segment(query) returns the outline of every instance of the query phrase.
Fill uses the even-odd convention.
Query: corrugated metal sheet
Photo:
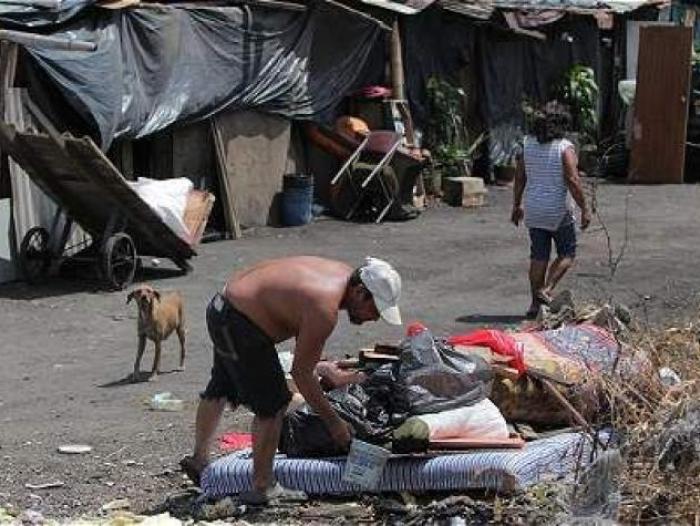
[[[493,15],[494,7],[492,0],[486,0],[479,2],[460,0],[440,0],[439,5],[444,9],[454,13],[479,19],[487,20]]]
[[[445,10],[477,18],[486,19],[490,18],[494,10],[514,10],[527,11],[554,10],[578,12],[583,14],[599,11],[608,11],[621,14],[633,11],[646,5],[662,5],[666,1],[652,0],[520,0],[439,0],[438,4]]]
[[[361,0],[363,4],[370,5],[384,9],[390,10],[401,14],[410,15],[416,14],[418,13],[435,2],[435,0],[402,0],[398,1],[388,0]]]

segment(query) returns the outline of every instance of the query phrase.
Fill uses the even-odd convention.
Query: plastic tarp
[[[398,376],[406,385],[411,415],[441,412],[478,403],[489,396],[493,378],[493,374],[490,365],[481,357],[474,355],[466,355],[456,351],[452,347],[441,340],[433,338],[432,334],[427,328],[414,324],[409,329],[409,336],[400,344],[401,356]]]
[[[514,34],[490,25],[472,21],[465,17],[456,17],[435,8],[429,8],[419,14],[402,19],[402,35],[406,59],[406,88],[416,125],[425,125],[428,119],[426,81],[434,75],[458,83],[461,75],[472,78],[472,85],[466,86],[468,103],[472,111],[477,112],[480,121],[489,132],[489,159],[494,164],[506,164],[518,151],[525,122],[521,107],[524,98],[544,102],[553,96],[552,90],[562,79],[567,70],[575,64],[589,66],[598,72],[599,60],[599,30],[594,18],[581,16],[566,18],[537,29],[548,37],[543,41]]]
[[[55,0],[55,2],[46,1],[34,3],[19,0],[15,3],[7,2],[0,2],[0,25],[13,27],[36,28],[43,28],[70,20],[86,7],[95,3],[95,0]]]
[[[390,441],[393,429],[401,424],[407,418],[409,410],[405,387],[398,377],[392,365],[383,365],[369,375],[366,381],[361,384],[352,384],[332,390],[326,395],[331,405],[341,418],[350,424],[354,431],[355,437],[363,441],[383,446]],[[280,439],[279,450],[291,457],[308,456],[331,456],[344,453],[333,441],[323,422],[307,403],[285,415]]]
[[[84,121],[105,151],[116,137],[139,138],[163,129],[176,122],[203,119],[225,108],[249,108],[297,119],[312,119],[330,111],[352,89],[381,30],[374,22],[319,2],[311,4],[305,12],[239,7],[221,7],[183,8],[163,6],[115,11],[99,10],[51,35],[57,37],[95,42],[98,48],[94,52],[50,49],[37,44],[25,46],[43,77],[47,77]]]

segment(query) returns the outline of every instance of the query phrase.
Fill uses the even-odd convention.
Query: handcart
[[[42,227],[31,228],[23,238],[19,249],[20,265],[28,282],[38,282],[57,272],[62,264],[69,261],[94,263],[108,288],[120,290],[130,285],[140,264],[140,255],[169,259],[184,272],[191,270],[188,260],[197,253],[194,248],[200,240],[215,198],[207,192],[193,190],[188,197],[188,210],[191,216],[184,219],[190,226],[190,239],[180,238],[135,191],[99,148],[87,137],[79,138],[49,130],[49,134],[21,132],[11,125],[0,122],[0,147],[14,159],[27,173],[33,182],[55,201],[59,208],[50,231]],[[82,247],[66,247],[74,221],[92,238]]]

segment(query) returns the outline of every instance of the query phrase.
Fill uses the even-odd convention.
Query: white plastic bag
[[[188,178],[179,178],[160,180],[139,177],[136,182],[129,183],[139,196],[143,200],[148,204],[173,232],[185,241],[189,241],[190,234],[184,222],[184,216],[189,192],[193,189],[193,184]]]
[[[426,423],[430,430],[430,440],[437,440],[453,438],[496,439],[505,439],[509,437],[506,421],[496,406],[489,399],[485,399],[480,402],[470,406],[444,411],[437,413],[419,415],[417,418]]]

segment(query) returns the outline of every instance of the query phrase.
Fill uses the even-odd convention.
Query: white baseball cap
[[[402,324],[398,303],[401,293],[401,279],[397,271],[387,262],[377,258],[367,257],[364,264],[359,270],[360,278],[365,287],[369,290],[373,297],[375,305],[381,316],[388,324],[398,325]]]

